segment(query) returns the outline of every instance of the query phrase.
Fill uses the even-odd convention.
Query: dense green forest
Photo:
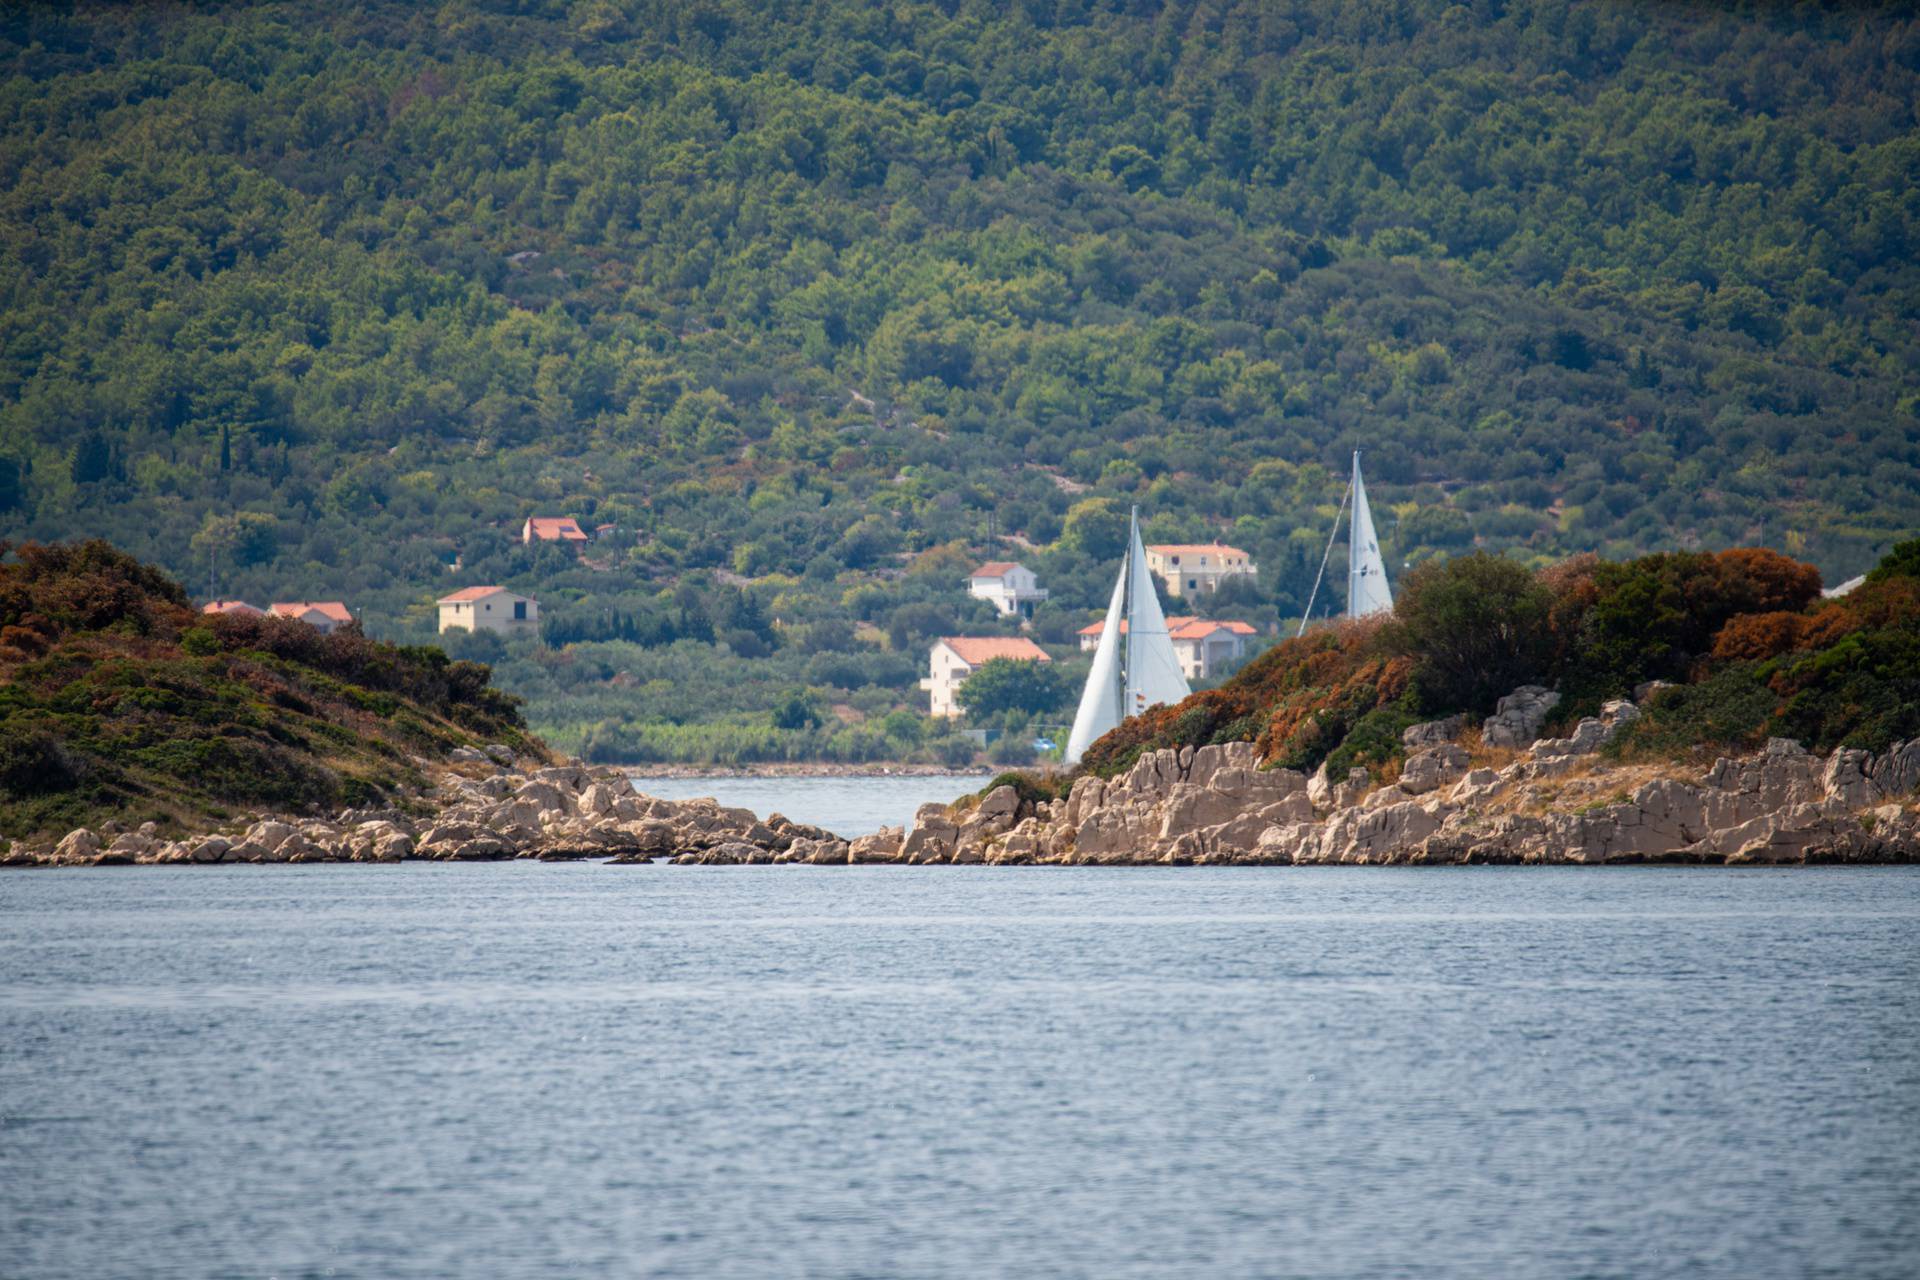
[[[1103,596],[1126,507],[1140,505],[1149,540],[1231,539],[1261,564],[1260,589],[1215,607],[1266,625],[1299,614],[1319,563],[1349,449],[1362,448],[1392,571],[1482,547],[1538,564],[1570,554],[1768,544],[1845,578],[1920,524],[1920,20],[1903,7],[1526,3],[914,3],[453,0],[443,4],[8,6],[0,18],[0,535],[105,536],[208,595],[347,599],[379,636],[425,639],[437,594],[494,581],[540,597],[550,644],[471,642],[557,744],[613,758],[820,754],[873,759],[928,750],[913,687],[929,636],[998,626],[958,583],[973,556],[1021,558],[1054,594],[1035,629],[1062,652]],[[581,555],[516,545],[520,521],[537,512],[615,528]]]

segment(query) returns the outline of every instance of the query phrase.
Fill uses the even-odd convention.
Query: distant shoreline
[[[853,763],[801,762],[759,762],[734,765],[661,764],[605,766],[619,769],[630,777],[678,779],[714,777],[742,778],[823,777],[854,778],[892,777],[991,777],[996,771],[989,767],[957,769],[942,765],[880,762]]]

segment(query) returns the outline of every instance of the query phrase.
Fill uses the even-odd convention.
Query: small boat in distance
[[[1077,763],[1092,743],[1128,718],[1156,705],[1177,703],[1189,695],[1190,688],[1180,668],[1146,560],[1135,507],[1130,517],[1128,544],[1066,748],[1063,762],[1069,766]]]
[[[1351,503],[1347,618],[1358,618],[1393,610],[1393,601],[1361,471],[1359,450],[1354,450],[1350,483],[1341,503],[1342,513]],[[1330,534],[1325,555],[1296,635],[1303,634],[1312,616],[1314,604],[1338,533],[1340,512],[1336,512],[1335,527]]]

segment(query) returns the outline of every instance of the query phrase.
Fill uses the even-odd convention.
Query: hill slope
[[[545,751],[527,735],[514,702],[489,687],[486,668],[447,660],[441,652],[377,644],[348,629],[323,637],[305,624],[281,619],[201,615],[167,577],[98,541],[67,546],[23,546],[13,562],[0,563],[0,831],[13,838],[59,832],[108,817],[189,829],[255,806],[291,813],[389,803],[425,781],[412,757],[441,755],[455,746],[500,742],[537,756]]]
[[[220,595],[351,599],[382,633],[423,638],[442,586],[494,580],[537,592],[564,634],[630,646],[583,665],[628,685],[518,659],[504,673],[567,711],[566,740],[703,710],[637,694],[685,666],[723,671],[751,626],[694,631],[712,659],[667,666],[650,623],[639,641],[605,633],[611,615],[672,616],[727,574],[750,584],[766,623],[746,646],[856,657],[829,674],[793,661],[791,683],[883,713],[929,635],[965,622],[953,583],[899,575],[911,553],[1016,554],[1044,572],[1062,639],[1100,602],[1115,513],[1138,501],[1156,541],[1228,536],[1262,564],[1261,620],[1297,613],[1312,581],[1347,449],[1363,447],[1394,567],[1478,546],[1534,556],[1769,543],[1844,578],[1920,523],[1920,266],[1920,23],[1899,10],[1306,3],[937,5],[629,3],[15,8],[0,18],[0,531],[50,538],[98,533]],[[585,564],[520,551],[511,534],[535,510],[619,527]]]

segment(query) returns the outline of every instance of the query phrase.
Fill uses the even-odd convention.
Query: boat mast
[[[1123,589],[1115,696],[1119,720],[1124,721],[1130,714],[1128,695],[1131,682],[1131,650],[1134,638],[1134,629],[1132,625],[1134,549],[1138,544],[1137,519],[1137,504],[1130,509],[1129,532],[1122,572]]]
[[[1360,451],[1355,449],[1352,456],[1352,472],[1349,489],[1350,494],[1356,495],[1356,500],[1351,503],[1349,541],[1349,572],[1348,617],[1357,617],[1358,592],[1364,570],[1362,555],[1361,504],[1357,499],[1360,482]]]

